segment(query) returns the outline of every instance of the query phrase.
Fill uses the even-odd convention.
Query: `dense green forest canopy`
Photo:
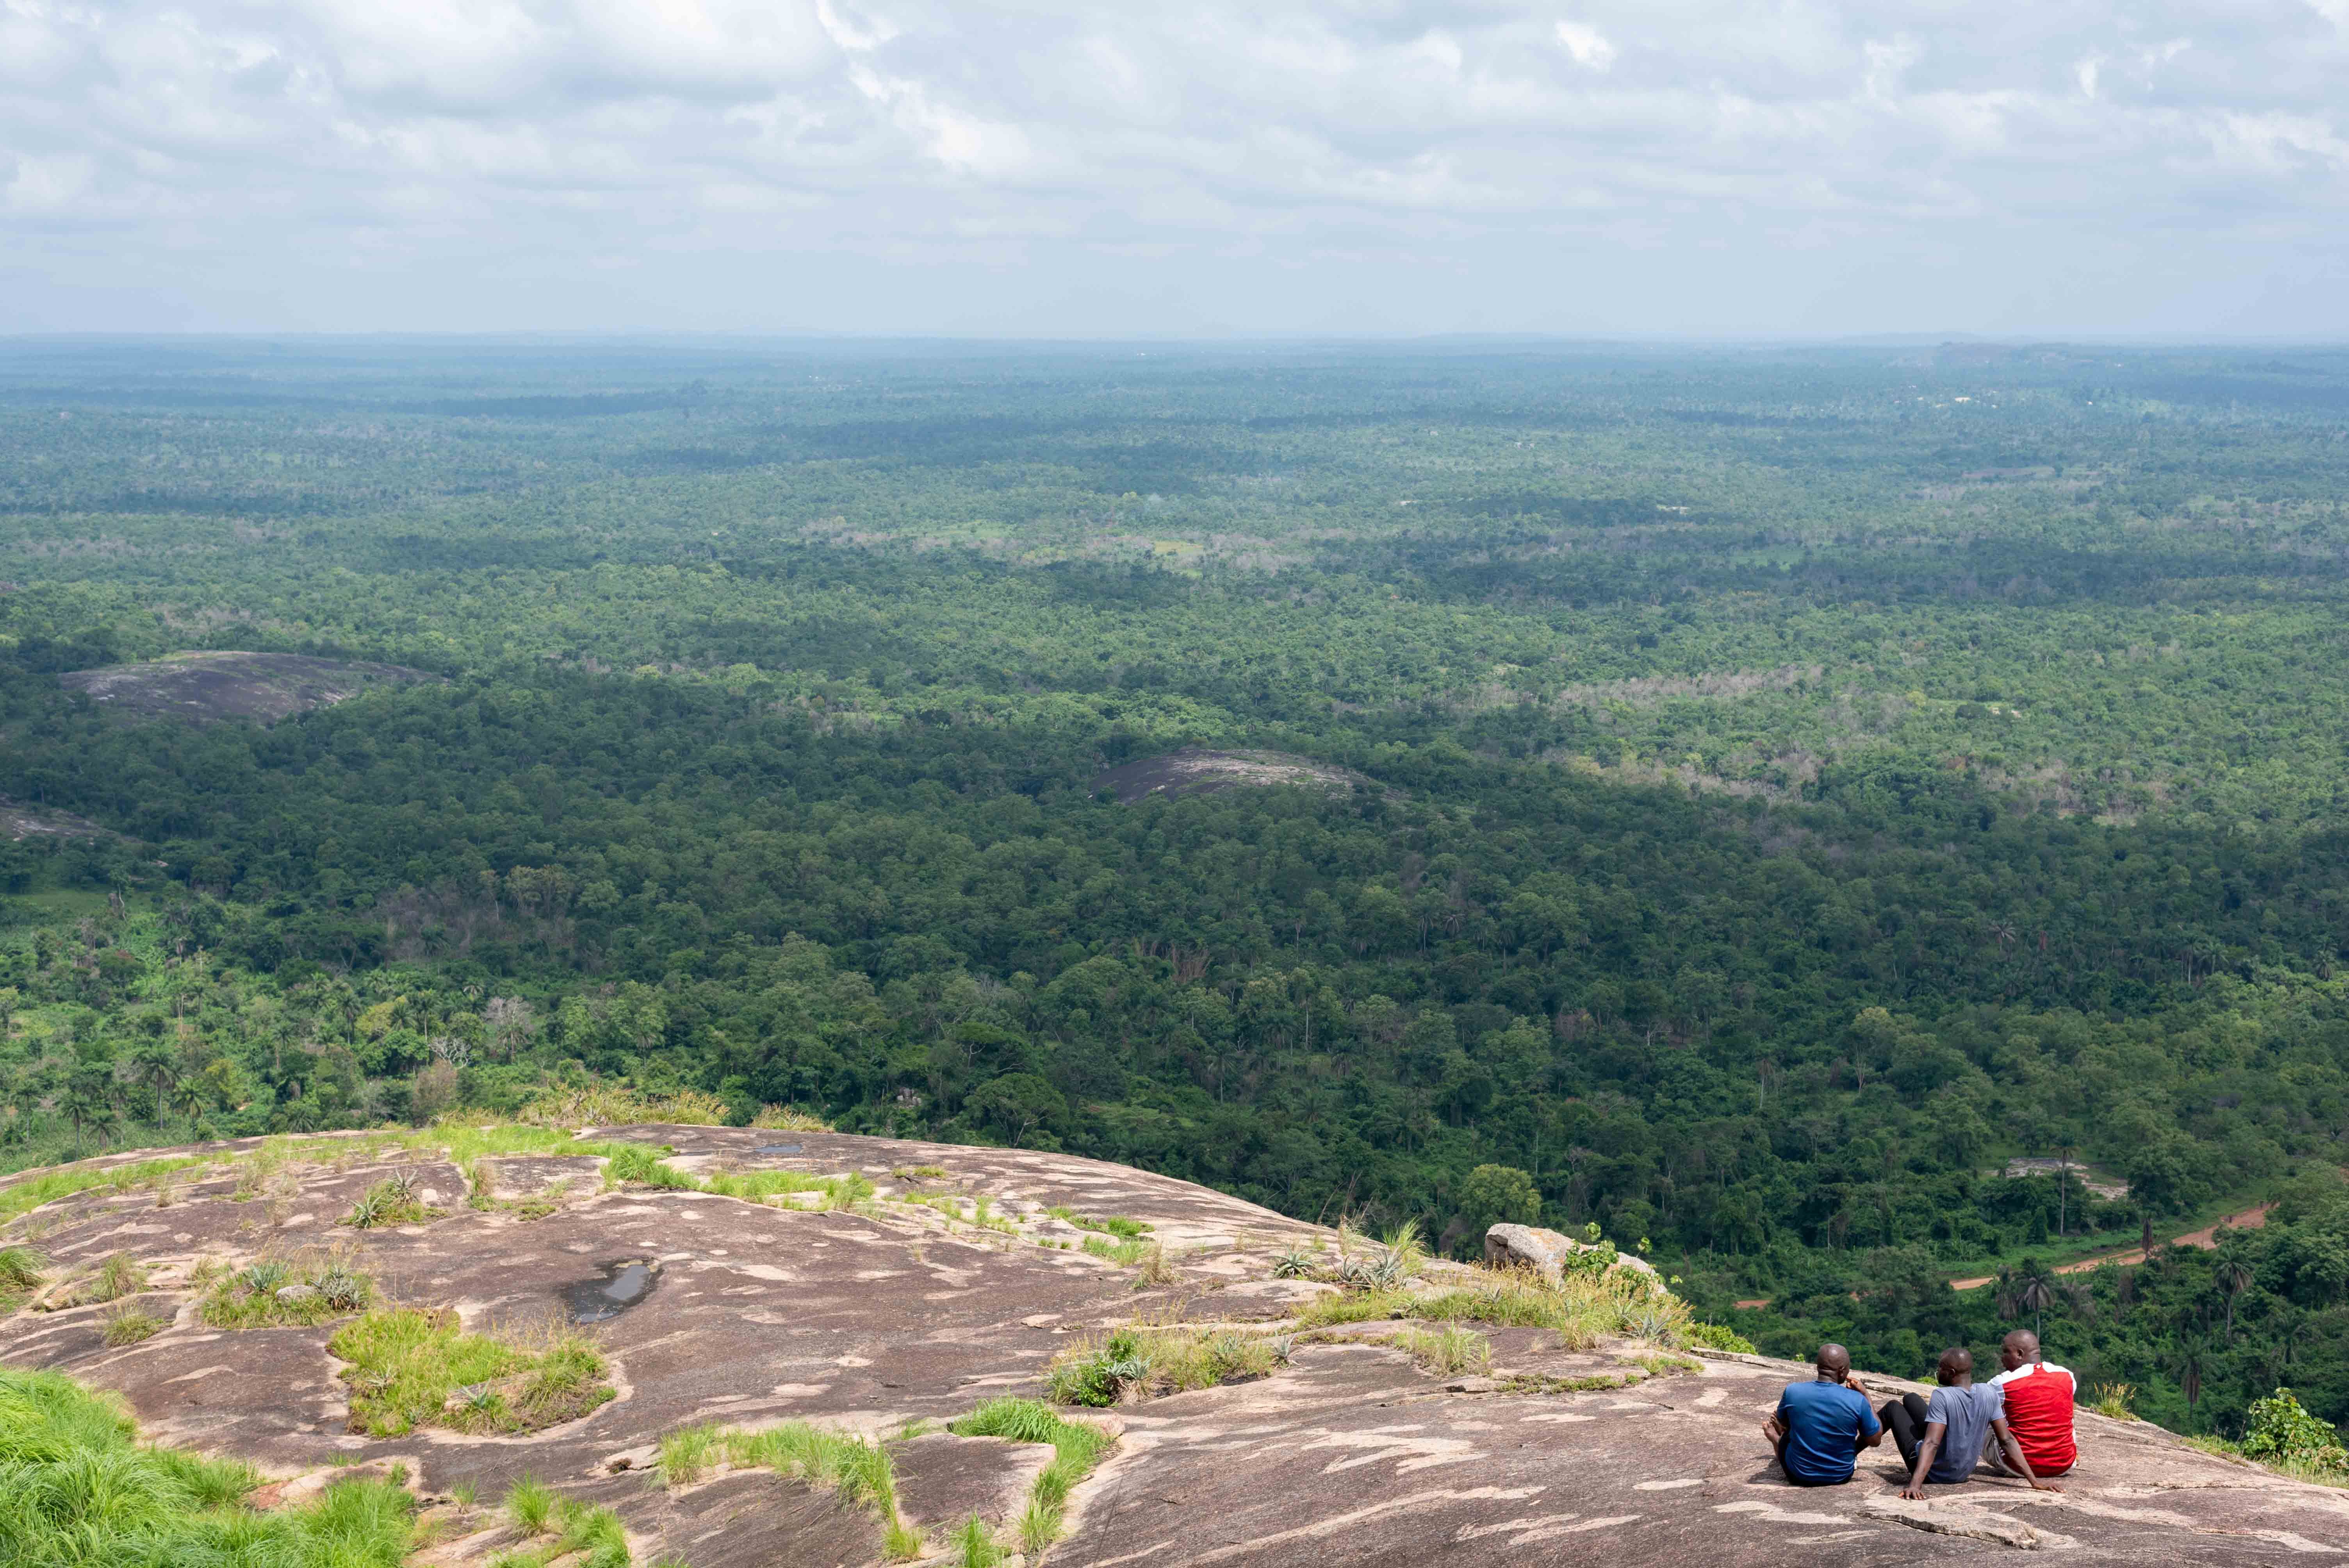
[[[1647,1248],[1705,1308],[1782,1351],[1829,1332],[1897,1370],[2034,1316],[2058,1356],[2174,1426],[2228,1431],[2280,1379],[2331,1420],[2349,1418],[2349,841],[2340,822],[2349,778],[2349,353],[1976,346],[1698,352],[1486,343],[1378,348],[1374,347],[13,343],[0,356],[0,788],[19,839],[0,841],[0,1055],[9,1165],[113,1142],[417,1118],[587,1073],[818,1112],[845,1129],[1068,1149],[1192,1177],[1303,1216],[1415,1217],[1451,1246],[1527,1209]],[[433,673],[276,723],[133,721],[60,686],[60,674],[208,648],[379,661]],[[1289,751],[1361,774],[1352,789],[1245,789],[1123,805],[1093,783],[1102,769],[1193,744]],[[2278,1197],[2266,1228],[2086,1275],[2054,1264]]]

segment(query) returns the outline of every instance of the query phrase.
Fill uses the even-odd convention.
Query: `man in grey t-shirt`
[[[2036,1490],[2061,1491],[2033,1475],[2003,1417],[2002,1391],[1995,1385],[1974,1385],[1971,1353],[1961,1346],[1943,1351],[1937,1370],[1937,1386],[1929,1401],[1913,1393],[1887,1403],[1880,1413],[1883,1424],[1892,1434],[1910,1474],[1903,1497],[1921,1498],[1925,1483],[1951,1484],[1967,1481],[1980,1460],[1987,1437],[1995,1432],[2013,1469]]]

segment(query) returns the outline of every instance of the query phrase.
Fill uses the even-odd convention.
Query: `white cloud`
[[[1615,46],[1599,29],[1585,23],[1561,19],[1555,24],[1556,36],[1578,65],[1596,71],[1606,71],[1611,67],[1617,53]]]
[[[2349,0],[2075,0],[2066,7],[1921,6],[1877,1],[1582,0],[1572,17],[1518,0],[1248,0],[1158,8],[1087,0],[0,0],[0,329],[140,325],[123,302],[155,299],[152,318],[225,325],[1044,328],[1092,300],[1070,330],[1371,320],[1434,328],[1477,324],[1581,330],[1795,325],[1998,326],[2014,298],[2078,309],[2084,325],[2192,324],[2165,311],[2272,263],[2318,287],[2349,268]],[[2327,304],[2308,328],[2349,328],[2349,305]]]

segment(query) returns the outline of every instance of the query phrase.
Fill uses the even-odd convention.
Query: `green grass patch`
[[[398,1568],[412,1546],[411,1499],[388,1482],[352,1480],[331,1485],[314,1504],[263,1514],[245,1507],[242,1501],[259,1480],[250,1467],[138,1443],[135,1426],[115,1399],[83,1388],[60,1374],[0,1370],[0,1470],[9,1480],[0,1491],[0,1561],[19,1568],[189,1568],[216,1564],[254,1568]]]
[[[1305,1304],[1292,1320],[1296,1327],[1309,1329],[1340,1324],[1399,1318],[1413,1315],[1418,1303],[1405,1292],[1349,1292],[1321,1296]]]
[[[78,1166],[42,1172],[0,1189],[0,1223],[7,1222],[50,1202],[98,1187],[126,1192],[154,1185],[171,1173],[209,1162],[199,1157],[168,1157],[103,1168]]]
[[[1483,1334],[1452,1326],[1433,1329],[1407,1329],[1388,1337],[1385,1342],[1405,1351],[1423,1370],[1438,1376],[1453,1376],[1466,1372],[1480,1373],[1489,1370],[1491,1363],[1491,1345]]]
[[[40,1287],[49,1265],[49,1258],[34,1247],[20,1244],[0,1247],[0,1312],[11,1311]]]
[[[1009,1553],[996,1539],[983,1519],[974,1512],[955,1532],[949,1541],[950,1561],[957,1568],[999,1568]]]
[[[1082,1242],[1083,1251],[1123,1266],[1134,1266],[1140,1264],[1158,1243],[1142,1239],[1108,1240],[1100,1235],[1088,1235]]]
[[[1683,1336],[1684,1342],[1691,1346],[1725,1351],[1750,1354],[1757,1354],[1754,1344],[1733,1329],[1706,1322],[1692,1321],[1687,1325]]]
[[[750,1202],[767,1202],[778,1197],[793,1197],[808,1193],[821,1193],[823,1199],[822,1207],[837,1210],[850,1208],[873,1196],[876,1189],[861,1173],[852,1172],[841,1176],[821,1177],[784,1170],[717,1173],[699,1184],[702,1191]]]
[[[366,1308],[375,1297],[373,1283],[337,1254],[291,1259],[264,1258],[213,1282],[199,1305],[199,1318],[209,1326],[233,1330],[289,1326],[312,1326]]]
[[[1627,1370],[1619,1373],[1604,1373],[1567,1377],[1528,1374],[1514,1375],[1501,1380],[1498,1391],[1508,1394],[1529,1395],[1551,1395],[1562,1393],[1605,1391],[1627,1387],[1645,1380],[1644,1374]]]
[[[565,1560],[565,1568],[630,1568],[631,1561],[625,1529],[616,1513],[610,1508],[562,1498],[543,1484],[526,1475],[510,1489],[502,1507],[509,1523],[534,1544],[499,1554],[491,1568],[540,1568],[557,1560]]]
[[[1103,1233],[1129,1240],[1139,1237],[1151,1232],[1153,1227],[1147,1223],[1121,1216],[1093,1217],[1081,1214],[1062,1206],[1054,1206],[1048,1209],[1047,1212],[1079,1229]]]
[[[1056,1456],[1033,1482],[1018,1526],[1021,1549],[1029,1563],[1035,1563],[1064,1531],[1067,1501],[1074,1487],[1089,1474],[1115,1439],[1087,1423],[1068,1420],[1041,1401],[999,1397],[982,1405],[971,1415],[950,1424],[949,1430],[960,1436],[1001,1438],[1022,1442],[1051,1444]]]
[[[166,1326],[166,1320],[137,1302],[124,1302],[106,1315],[104,1343],[110,1347],[122,1347],[143,1342]]]
[[[1056,1403],[1096,1408],[1268,1376],[1283,1358],[1274,1339],[1226,1330],[1204,1331],[1184,1327],[1129,1326],[1100,1337],[1087,1336],[1063,1348],[1045,1369],[1048,1396]]]
[[[340,1375],[350,1386],[350,1429],[381,1437],[401,1436],[419,1427],[436,1427],[470,1434],[509,1434],[538,1430],[584,1415],[613,1398],[603,1359],[585,1336],[563,1325],[524,1337],[467,1334],[447,1309],[389,1308],[374,1311],[339,1330],[329,1343],[331,1353],[350,1364]]]
[[[1684,1304],[1630,1275],[1568,1275],[1553,1287],[1527,1271],[1467,1270],[1467,1283],[1421,1295],[1399,1289],[1358,1291],[1321,1297],[1302,1306],[1293,1321],[1300,1329],[1393,1317],[1541,1328],[1558,1333],[1565,1349],[1588,1349],[1610,1335],[1629,1335],[1667,1345],[1685,1343],[1690,1323]]]
[[[90,1274],[56,1290],[37,1305],[36,1310],[54,1311],[113,1302],[143,1291],[148,1284],[148,1267],[125,1253],[109,1255]]]
[[[657,1465],[664,1485],[690,1485],[721,1464],[735,1469],[766,1469],[836,1494],[844,1503],[869,1511],[885,1529],[884,1554],[893,1561],[907,1561],[926,1553],[926,1542],[900,1515],[893,1465],[886,1448],[854,1436],[828,1431],[806,1422],[793,1421],[753,1430],[707,1424],[675,1431],[662,1439]]]
[[[419,1178],[412,1172],[400,1172],[371,1184],[339,1224],[363,1229],[423,1222],[446,1216],[447,1211],[426,1203],[421,1196]]]

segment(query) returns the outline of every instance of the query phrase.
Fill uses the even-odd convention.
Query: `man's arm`
[[[1915,1465],[1908,1485],[1902,1489],[1901,1497],[1913,1500],[1923,1497],[1925,1480],[1938,1453],[1945,1429],[1945,1423],[1934,1421],[1926,1424],[1924,1439],[1920,1444]]]
[[[2035,1490],[2060,1493],[2063,1489],[2053,1482],[2037,1478],[2011,1428],[2003,1418],[1993,1418],[1992,1428],[2011,1467]]]
[[[1855,1452],[1874,1448],[1880,1443],[1885,1434],[1885,1428],[1875,1419],[1866,1390],[1859,1382],[1856,1375],[1847,1371],[1845,1375],[1843,1386],[1861,1395],[1863,1398],[1863,1421],[1867,1427],[1873,1427],[1873,1431],[1862,1430],[1855,1436]]]

